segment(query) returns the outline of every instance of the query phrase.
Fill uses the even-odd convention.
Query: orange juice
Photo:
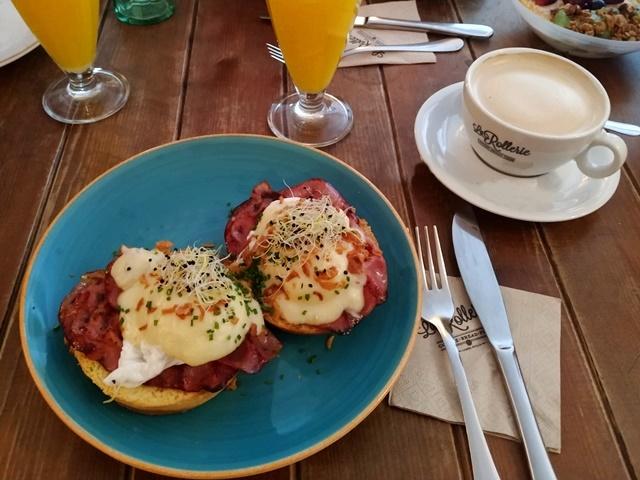
[[[287,67],[293,81],[299,90],[306,93],[319,93],[327,87],[334,74],[343,51],[359,5],[359,0],[268,0],[269,9],[278,42],[283,52]]]
[[[95,57],[98,30],[99,6],[98,0],[12,0],[19,13],[47,52],[60,68],[67,72],[81,72],[90,67]]]

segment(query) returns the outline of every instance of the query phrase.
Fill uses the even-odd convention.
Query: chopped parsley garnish
[[[266,278],[259,268],[259,259],[254,259],[248,268],[236,275],[237,280],[244,280],[249,282],[254,298],[261,299],[263,295],[263,291],[265,287]],[[237,284],[240,290],[240,292],[244,294],[245,289],[241,284]]]

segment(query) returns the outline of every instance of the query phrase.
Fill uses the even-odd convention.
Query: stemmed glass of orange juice
[[[67,76],[51,84],[44,94],[42,100],[44,109],[52,118],[65,123],[77,124],[94,122],[106,118],[121,109],[128,99],[129,87],[127,80],[120,74],[93,67],[96,51],[99,16],[99,0],[12,0],[16,8],[48,54]]]
[[[337,68],[358,8],[359,0],[267,0],[272,23],[290,75],[297,91],[288,95],[272,105],[268,115],[268,124],[275,135],[308,145],[319,147],[336,143],[348,134],[353,124],[353,114],[348,104],[325,92]]]

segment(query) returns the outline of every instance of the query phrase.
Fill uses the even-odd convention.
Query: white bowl
[[[607,39],[595,37],[576,32],[560,26],[530,10],[518,0],[512,0],[516,10],[540,38],[559,51],[578,57],[589,58],[600,58],[611,57],[634,52],[640,50],[640,41],[624,41]]]

